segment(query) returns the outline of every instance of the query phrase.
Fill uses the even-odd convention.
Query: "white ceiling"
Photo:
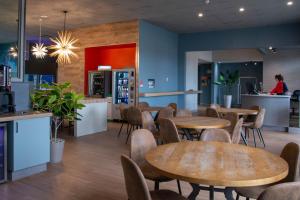
[[[207,5],[204,0],[27,0],[27,30],[30,35],[38,35],[38,20],[41,15],[47,15],[48,19],[44,21],[44,34],[53,34],[58,30],[62,29],[63,25],[63,10],[68,10],[68,28],[84,27],[98,24],[138,19],[144,19],[173,31],[181,33],[231,29],[259,26],[297,22],[300,20],[300,0],[294,0],[294,5],[289,7],[286,4],[287,0],[209,0],[212,2]],[[15,10],[17,0],[0,0],[0,25],[9,21],[13,23],[15,16],[11,11]],[[245,12],[241,14],[237,10],[242,6],[245,8]],[[200,19],[196,16],[200,12],[204,12],[204,17]],[[10,30],[16,26],[10,25]]]

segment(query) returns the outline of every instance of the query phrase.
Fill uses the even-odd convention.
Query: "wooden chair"
[[[206,111],[206,116],[209,117],[220,118],[220,116],[216,109],[214,108],[207,108]]]
[[[160,138],[159,131],[156,126],[153,118],[150,112],[146,111],[142,112],[142,128],[151,131],[157,141]]]
[[[125,124],[127,124],[127,135],[128,133],[128,128],[129,126],[127,118],[128,108],[127,109],[125,104],[120,104],[119,108],[120,112],[120,113],[122,124],[120,128],[118,133],[118,137],[120,137],[121,132],[124,125]]]
[[[157,147],[156,142],[152,134],[149,130],[143,129],[139,129],[141,130],[136,130],[132,133],[130,149],[130,155],[131,159],[135,161],[140,168],[144,175],[146,179],[148,179],[154,181],[155,185],[155,190],[159,190],[159,183],[161,182],[165,182],[172,181],[173,179],[163,176],[155,172],[153,168],[147,163],[145,159],[145,155],[148,151]],[[179,181],[178,182],[178,188],[180,195],[181,193],[181,189]]]
[[[181,141],[179,137],[178,131],[176,126],[172,120],[166,118],[162,118],[159,120],[160,134],[161,138],[164,144],[179,142]]]
[[[255,130],[256,131],[261,142],[262,142],[265,148],[265,142],[262,133],[261,128],[263,125],[265,114],[266,110],[265,109],[261,109],[257,115],[254,122],[248,122],[243,124],[243,126],[245,129],[245,136],[249,135],[249,129],[252,129],[254,143],[256,148],[256,146],[257,146],[255,134]]]
[[[125,155],[121,155],[121,161],[125,180],[127,195],[128,195],[128,199],[133,200],[163,200],[161,199],[170,200],[185,200],[187,199],[178,194],[172,191],[168,190],[158,190],[150,192],[149,191],[146,181],[142,173],[142,172],[136,163]]]
[[[222,129],[206,129],[201,135],[200,140],[203,141],[215,141],[220,142],[231,143],[231,140],[230,135],[226,130]]]
[[[142,114],[141,110],[137,107],[132,106],[128,108],[127,115],[127,120],[130,127],[127,135],[126,144],[128,143],[129,138],[132,131],[133,130],[138,129],[142,127]]]
[[[289,167],[289,171],[287,177],[282,180],[276,184],[291,182],[293,182],[297,181],[299,166],[299,149],[300,149],[298,144],[292,142],[285,145],[285,146],[282,151],[280,157],[282,158],[288,163]],[[239,200],[240,195],[241,196],[246,197],[247,200],[251,199],[249,198],[257,199],[263,191],[269,187],[271,186],[269,185],[262,185],[264,186],[246,187],[236,188],[235,190],[237,194],[237,198],[235,199]]]
[[[174,117],[177,116],[177,111],[178,107],[176,103],[171,103],[167,105],[169,106],[167,107],[169,107],[173,108],[174,112]]]
[[[258,200],[285,200],[283,199],[290,200],[299,200],[300,198],[300,183],[298,182],[294,182],[290,183],[284,183],[273,186],[270,187],[263,192],[258,198]]]

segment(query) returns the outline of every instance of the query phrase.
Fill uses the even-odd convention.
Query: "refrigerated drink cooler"
[[[135,70],[133,69],[124,69],[120,70],[113,70],[113,109],[113,119],[120,119],[120,115],[119,106],[121,104],[125,104],[129,106],[134,105],[135,103]]]
[[[92,97],[106,98],[107,97],[111,96],[112,90],[112,71],[106,70],[102,70],[100,71],[89,71],[88,78],[89,76],[89,86],[88,95]]]

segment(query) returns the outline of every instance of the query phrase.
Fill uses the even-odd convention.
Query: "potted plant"
[[[58,130],[62,124],[64,119],[72,121],[76,120],[80,120],[80,116],[77,112],[77,110],[82,108],[85,106],[79,102],[84,97],[70,90],[71,84],[69,83],[63,83],[61,84],[40,84],[43,89],[37,90],[31,95],[32,105],[34,110],[46,112],[52,112],[53,116],[52,117],[52,124],[55,132],[51,134],[50,159],[51,163],[57,163],[62,161],[64,145],[64,140],[58,137]]]
[[[220,86],[223,86],[224,92],[224,105],[226,108],[230,108],[232,103],[232,87],[237,84],[237,83],[239,79],[239,71],[237,70],[231,73],[227,69],[226,74],[225,74],[221,72],[220,71],[219,80],[214,82],[216,84]]]

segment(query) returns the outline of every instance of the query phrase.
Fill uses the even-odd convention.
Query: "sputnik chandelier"
[[[42,20],[41,17],[39,21],[40,23],[40,28],[39,43],[37,43],[33,46],[31,52],[32,50],[32,53],[35,57],[40,59],[44,58],[48,51],[47,48],[41,41],[42,27],[41,29],[42,24]]]
[[[79,48],[73,45],[79,40],[72,37],[72,33],[67,31],[66,30],[66,21],[67,11],[64,11],[64,30],[60,32],[58,32],[58,37],[54,38],[56,39],[50,38],[51,41],[55,43],[55,44],[50,46],[49,48],[54,50],[54,52],[53,52],[49,55],[53,57],[57,56],[57,63],[62,64],[70,64],[71,62],[71,58],[74,57],[78,57],[76,53],[73,52],[73,50]]]

